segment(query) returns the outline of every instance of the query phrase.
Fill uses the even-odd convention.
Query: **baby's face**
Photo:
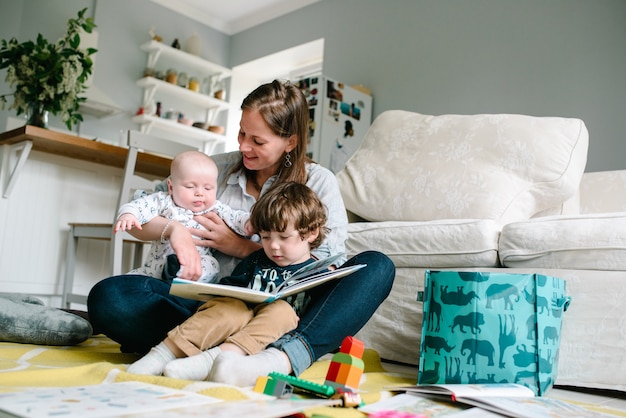
[[[207,171],[197,166],[182,170],[184,172],[168,180],[169,191],[175,204],[180,207],[196,212],[204,211],[212,207],[216,201],[217,179],[213,172]]]

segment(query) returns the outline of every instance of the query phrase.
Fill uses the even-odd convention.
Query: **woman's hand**
[[[202,240],[196,240],[195,244],[201,246],[209,247],[217,250],[224,254],[242,259],[261,247],[260,245],[248,239],[237,234],[227,226],[221,217],[216,212],[210,212],[204,215],[195,216],[194,219],[206,229],[204,230],[195,229],[191,232]]]

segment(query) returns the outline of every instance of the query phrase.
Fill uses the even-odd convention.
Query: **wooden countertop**
[[[0,134],[0,145],[11,145],[27,140],[31,140],[33,144],[32,149],[38,151],[120,168],[124,168],[127,152],[127,148],[112,145],[83,138],[73,135],[32,126],[26,125]],[[140,152],[137,161],[137,171],[163,178],[168,177],[171,158]]]

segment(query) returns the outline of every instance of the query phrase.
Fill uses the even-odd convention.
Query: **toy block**
[[[364,353],[364,343],[361,341],[351,336],[347,336],[349,337],[344,338],[339,351],[347,354],[352,355],[358,358],[362,358]]]
[[[364,351],[364,345],[361,341],[351,337],[346,337],[343,341],[339,351],[332,356],[331,362],[325,380],[325,384],[338,388],[345,388],[355,390],[358,388],[364,369],[364,363],[362,359]]]
[[[343,364],[347,364],[352,365],[359,368],[364,369],[364,363],[362,359],[345,353],[337,352],[339,353],[335,353],[331,359],[331,364],[333,362]]]
[[[337,381],[337,378],[341,364],[341,363],[335,361],[331,361],[326,377],[326,382],[333,382]]]
[[[288,383],[282,380],[275,379],[268,376],[259,376],[253,389],[256,393],[257,392],[272,396],[279,397],[279,398],[288,396],[293,393],[293,387]]]
[[[353,390],[357,390],[359,386],[361,377],[363,374],[363,369],[349,364],[340,364],[339,370],[336,377],[334,381],[328,381],[324,383],[336,387],[343,388],[347,388]]]
[[[264,393],[265,388],[270,378],[267,376],[259,376],[256,381],[254,388],[253,386],[253,391],[259,393]]]
[[[295,389],[314,394],[318,396],[326,398],[330,397],[335,394],[336,391],[334,387],[328,385],[324,385],[298,378],[294,376],[282,374],[276,372],[272,372],[268,375],[273,379],[282,380],[287,382]]]

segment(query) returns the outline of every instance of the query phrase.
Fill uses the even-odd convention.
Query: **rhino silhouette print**
[[[548,310],[548,303],[547,298],[540,296],[536,295],[534,292],[530,292],[526,289],[523,290],[525,300],[531,304],[536,304],[537,314],[543,314],[545,310]]]
[[[458,286],[456,291],[448,292],[447,290],[448,286],[441,285],[440,288],[441,295],[440,296],[442,303],[449,305],[465,306],[472,302],[475,299],[480,299],[476,292],[472,291],[467,293],[463,293],[463,286]]]
[[[515,366],[524,368],[535,363],[535,350],[529,352],[525,344],[521,344],[517,346],[517,353],[513,355],[513,358]]]
[[[448,352],[450,352],[453,348],[454,350],[454,346],[449,346],[444,338],[435,336],[425,336],[424,339],[425,352],[428,350],[425,350],[429,348],[433,349],[435,354],[440,354],[441,348]]]

